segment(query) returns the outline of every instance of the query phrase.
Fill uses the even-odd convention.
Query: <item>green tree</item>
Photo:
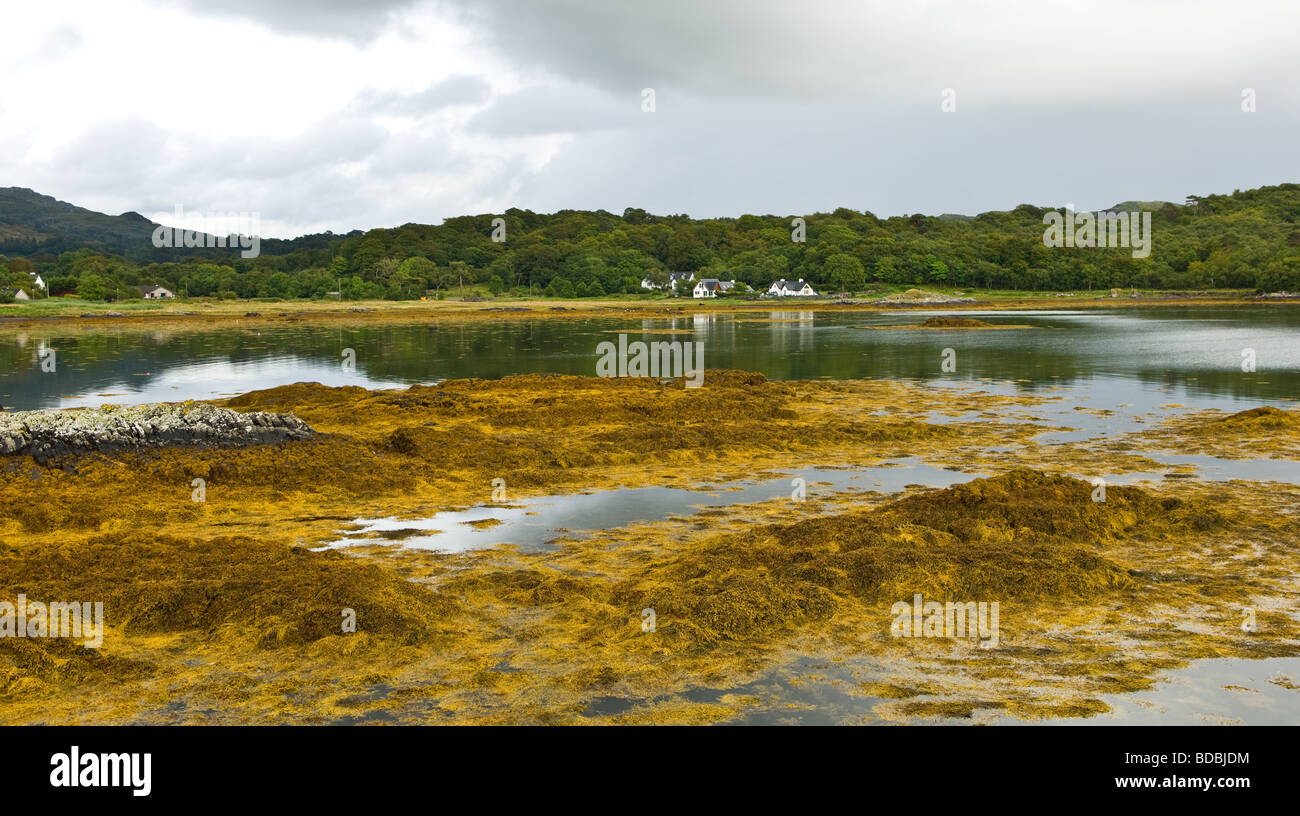
[[[830,255],[823,266],[822,277],[838,291],[858,291],[866,287],[866,278],[862,263],[854,256],[842,253]]]
[[[77,296],[85,300],[94,301],[103,301],[107,299],[109,291],[109,283],[103,276],[92,273],[80,275],[77,287]]]

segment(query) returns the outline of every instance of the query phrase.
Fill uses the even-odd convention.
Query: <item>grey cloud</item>
[[[521,67],[540,69],[575,81],[594,84],[614,93],[636,93],[643,87],[690,87],[695,94],[728,93],[761,77],[774,92],[799,84],[794,57],[807,49],[810,23],[816,28],[816,16],[793,8],[793,4],[757,0],[739,7],[721,3],[700,3],[687,0],[657,0],[653,3],[617,4],[592,0],[547,0],[517,4],[506,0],[444,0],[439,7],[478,32],[480,36]],[[825,75],[820,80],[835,82],[834,75]],[[816,92],[818,85],[798,89]]]
[[[868,104],[886,100],[928,100],[945,87],[964,87],[997,101],[1028,101],[1133,99],[1189,90],[1225,76],[1275,76],[1277,65],[1293,63],[1294,48],[1288,33],[1300,20],[1300,6],[1242,0],[1226,12],[1209,5],[1153,0],[1139,4],[1098,0],[1087,9],[1015,0],[991,8],[959,0],[873,2],[858,0],[711,2],[672,0],[638,3],[611,3],[606,0],[439,0],[439,9],[466,25],[517,67],[625,94],[649,85],[665,95],[678,94],[718,100],[835,100],[843,104]]]
[[[447,140],[440,134],[423,134],[404,133],[393,135],[371,158],[368,168],[368,173],[385,178],[400,178],[409,174],[433,173],[438,174],[451,174],[472,170],[472,163],[467,158],[456,154],[448,147]]]
[[[158,169],[158,158],[166,154],[170,138],[164,129],[138,115],[94,123],[59,151],[44,169],[52,175],[76,178],[79,185],[97,191],[121,187],[131,188],[153,180]]]
[[[170,4],[201,14],[218,17],[250,19],[280,33],[368,42],[379,36],[391,23],[394,14],[418,4],[422,0],[367,0],[361,3],[354,0],[161,0]]]
[[[242,139],[217,144],[213,146],[195,145],[185,153],[196,158],[196,171],[201,172],[204,167],[244,178],[276,177],[295,172],[305,172],[316,168],[363,161],[381,147],[387,138],[387,131],[368,120],[342,116],[331,116],[290,139],[282,140]]]
[[[1100,109],[1060,106],[1048,111],[1027,105],[948,114],[927,108],[883,110],[826,105],[787,110],[775,118],[764,103],[720,107],[699,103],[651,129],[580,133],[571,146],[538,172],[522,179],[517,206],[543,211],[579,206],[620,212],[630,205],[658,213],[686,212],[694,216],[735,216],[745,213],[797,214],[843,207],[886,215],[953,212],[971,214],[1028,203],[1100,209],[1128,199],[1181,201],[1189,193],[1230,190],[1294,180],[1284,168],[1294,167],[1293,135],[1300,121],[1296,113],[1264,120],[1226,105],[1211,115],[1204,106],[1177,99],[1165,110],[1137,104]],[[1205,162],[1231,144],[1252,146],[1228,162]]]
[[[449,107],[474,105],[485,102],[492,88],[483,77],[464,74],[458,74],[433,84],[420,92],[406,93],[368,89],[354,99],[351,107],[356,113],[416,117],[434,113]]]
[[[491,106],[474,117],[468,125],[468,130],[494,136],[508,137],[577,132],[628,127],[637,124],[642,116],[640,92],[626,94],[621,98],[596,90],[568,84],[557,84],[532,87],[498,97]]]
[[[0,173],[9,183],[33,188],[89,208],[110,212],[170,213],[178,203],[188,212],[259,212],[266,236],[285,237],[329,228],[342,233],[357,228],[402,224],[413,220],[432,221],[465,212],[464,208],[499,209],[523,174],[522,158],[479,157],[456,152],[444,131],[391,133],[360,116],[330,115],[292,138],[280,140],[249,138],[214,140],[200,133],[171,133],[138,116],[97,122],[46,161],[10,165],[0,156]],[[279,234],[265,230],[271,223],[285,225]]]

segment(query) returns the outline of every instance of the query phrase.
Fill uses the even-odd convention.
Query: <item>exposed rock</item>
[[[916,289],[910,289],[905,292],[887,296],[873,302],[879,305],[935,305],[954,304],[977,303],[977,299],[965,297],[957,297]]]
[[[109,405],[100,408],[17,412],[0,415],[0,455],[29,454],[42,462],[66,455],[95,451],[110,452],[121,449],[155,448],[176,445],[207,447],[239,447],[305,439],[315,436],[315,430],[293,415],[262,412],[243,413],[202,403],[172,403],[122,407]]]
[[[982,320],[966,317],[934,316],[927,319],[920,325],[925,328],[992,328],[994,325]]]

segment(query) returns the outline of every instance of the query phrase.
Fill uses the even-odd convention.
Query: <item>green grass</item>
[[[161,311],[165,309],[165,302],[136,300],[109,303],[84,300],[72,297],[53,297],[0,305],[0,317],[18,317],[65,316],[71,313],[93,312],[95,313]]]

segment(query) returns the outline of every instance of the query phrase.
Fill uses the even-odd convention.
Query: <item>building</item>
[[[141,294],[144,299],[170,299],[175,297],[175,293],[161,286],[143,286],[138,288],[140,288]]]
[[[723,281],[716,279],[702,279],[696,285],[693,290],[693,298],[715,297],[720,293],[724,293],[731,290],[735,285],[735,280]]]
[[[28,275],[33,278],[33,285],[40,290],[45,290],[46,286],[45,283],[38,273],[32,272]]]
[[[678,282],[686,282],[694,280],[694,272],[673,272],[668,274],[668,286],[675,294]],[[664,289],[663,285],[656,284],[646,277],[641,282],[641,288],[649,290],[655,290]]]
[[[817,294],[808,283],[801,279],[796,282],[782,279],[773,283],[766,294],[780,297],[791,296],[799,296],[803,297],[814,296]]]
[[[32,299],[25,291],[20,288],[15,292],[14,297],[14,301],[27,301]]]

